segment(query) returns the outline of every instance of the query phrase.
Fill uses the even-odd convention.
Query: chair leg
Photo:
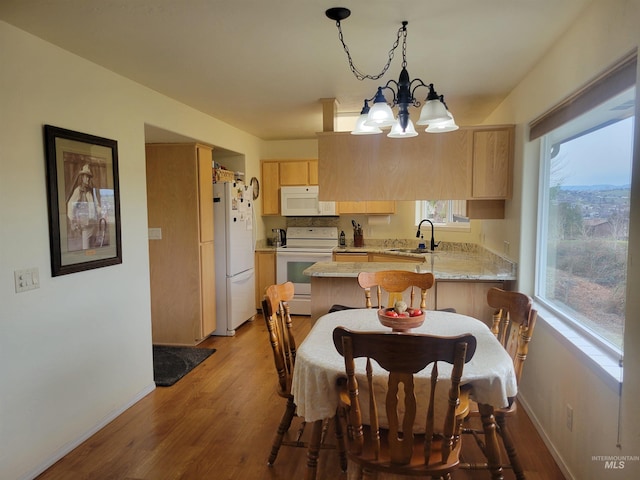
[[[478,407],[481,417],[485,439],[486,456],[487,456],[489,470],[491,471],[491,478],[494,480],[503,480],[503,471],[501,463],[499,447],[497,438],[495,418],[493,412],[493,407],[490,405],[478,403]]]
[[[340,416],[338,411],[334,417],[335,427],[335,432],[340,464],[341,470],[342,472],[346,472],[348,467],[347,461],[346,450],[346,446]]]
[[[315,480],[316,478],[317,469],[319,453],[321,442],[323,426],[323,420],[318,420],[313,423],[313,426],[308,449],[308,458],[307,465],[306,480]]]
[[[285,434],[289,429],[296,411],[296,407],[292,398],[288,398],[286,408],[277,430],[276,436],[275,436],[268,461],[268,466],[273,466],[277,456]]]
[[[506,424],[506,418],[500,415],[496,417],[496,422],[498,425],[500,434],[512,468],[517,479],[518,480],[526,480],[523,469],[516,451],[515,445]]]

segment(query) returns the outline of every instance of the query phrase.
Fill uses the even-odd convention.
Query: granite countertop
[[[400,270],[426,272],[432,272],[438,280],[465,280],[492,281],[515,280],[517,276],[517,265],[513,262],[477,245],[471,244],[444,244],[433,253],[413,253],[392,251],[387,244],[361,247],[353,247],[335,248],[334,253],[383,253],[387,255],[396,255],[405,258],[414,257],[417,263],[398,262],[319,262],[304,270],[305,275],[315,277],[356,277],[360,271],[374,271],[395,269]],[[404,248],[393,245],[391,248]]]

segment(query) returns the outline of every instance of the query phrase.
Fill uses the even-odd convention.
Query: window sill
[[[620,391],[623,369],[620,365],[620,355],[594,341],[591,337],[557,316],[549,309],[538,302],[534,302],[534,307],[538,312],[538,321],[542,320],[554,330],[563,344],[571,351],[589,368],[597,375],[614,391]]]
[[[471,230],[470,223],[451,223],[447,224],[435,224],[435,231],[451,231],[470,232]]]

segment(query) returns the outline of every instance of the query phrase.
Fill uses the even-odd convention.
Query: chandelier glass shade
[[[402,40],[402,67],[398,80],[390,80],[384,85],[378,87],[374,97],[364,100],[364,105],[354,129],[351,133],[355,135],[376,134],[382,133],[382,129],[391,127],[391,131],[387,136],[394,138],[406,138],[418,135],[410,118],[409,107],[422,107],[417,125],[427,125],[426,133],[439,133],[452,131],[458,128],[444,101],[444,97],[436,93],[433,83],[427,84],[418,78],[411,80],[407,70],[406,53],[407,21],[403,21],[397,34],[397,38],[389,54],[388,60],[380,73],[376,75],[369,75],[361,73],[354,64],[347,46],[344,41],[341,26],[341,20],[347,19],[351,12],[347,9],[342,7],[330,8],[325,12],[327,17],[335,21],[339,34],[339,38],[348,57],[350,69],[356,78],[360,80],[368,79],[377,80],[383,76],[389,67],[396,49]],[[415,91],[422,86],[429,89],[423,104],[415,98]],[[392,95],[392,99],[389,103],[384,95],[384,91],[388,91]],[[397,117],[392,111],[397,106]],[[369,101],[373,101],[373,105],[369,107]]]
[[[357,118],[354,130],[351,133],[355,135],[360,135],[375,134],[382,133],[382,130],[377,126],[370,126],[365,124],[369,117],[370,108],[368,104],[368,100],[364,100],[364,105],[359,117]]]

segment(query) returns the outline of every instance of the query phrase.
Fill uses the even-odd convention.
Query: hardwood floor
[[[210,337],[199,346],[217,348],[216,352],[172,387],[159,387],[39,476],[38,480],[101,479],[134,480],[187,479],[244,480],[262,479],[281,480],[304,479],[306,467],[306,449],[282,447],[274,466],[270,468],[266,463],[275,431],[286,402],[275,393],[276,376],[265,323],[259,314],[255,321],[243,325],[234,337]],[[563,476],[523,410],[519,409],[511,429],[529,480],[564,480]],[[340,472],[335,450],[321,450],[317,480],[347,480],[347,475]],[[293,318],[296,341],[301,342],[310,329],[310,319],[298,316]],[[490,479],[488,471],[458,471],[453,476],[454,480]],[[465,439],[463,450],[467,461],[481,461],[479,453],[472,439]],[[506,470],[505,480],[514,479],[513,472]]]

